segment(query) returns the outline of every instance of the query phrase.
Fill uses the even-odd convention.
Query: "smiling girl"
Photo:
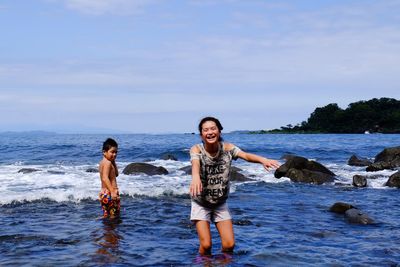
[[[192,198],[191,217],[191,221],[195,223],[200,243],[199,249],[199,253],[203,255],[211,255],[212,240],[210,229],[210,223],[214,222],[220,235],[223,252],[232,252],[235,245],[232,218],[226,201],[229,194],[229,185],[231,161],[240,158],[250,162],[258,163],[262,164],[267,171],[273,168],[279,167],[278,161],[269,159],[253,154],[244,152],[234,145],[223,141],[221,137],[221,132],[223,128],[219,120],[213,117],[205,117],[200,122],[198,127],[203,144],[194,145],[190,151],[192,167],[192,181],[190,187],[190,194]]]

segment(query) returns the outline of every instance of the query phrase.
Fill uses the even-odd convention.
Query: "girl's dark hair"
[[[107,151],[113,147],[114,147],[118,148],[118,144],[117,143],[114,139],[110,138],[108,138],[104,141],[102,150],[105,151]]]
[[[202,130],[202,126],[205,122],[210,121],[214,122],[219,130],[220,133],[223,129],[223,127],[222,125],[218,119],[214,117],[209,117],[211,116],[202,118],[198,126],[198,129],[201,136]],[[220,135],[219,141],[221,141],[223,140],[221,136]]]

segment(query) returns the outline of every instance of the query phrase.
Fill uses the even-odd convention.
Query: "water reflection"
[[[118,232],[118,226],[123,222],[119,218],[117,219],[102,219],[102,227],[94,232],[94,240],[98,248],[96,252],[95,260],[96,258],[96,263],[103,264],[117,263],[120,259],[120,254],[119,248],[120,240],[122,240],[122,236]]]
[[[213,266],[228,266],[232,263],[233,257],[233,255],[229,253],[220,253],[222,254],[210,255],[198,255],[193,262],[193,265],[196,266],[210,267]]]

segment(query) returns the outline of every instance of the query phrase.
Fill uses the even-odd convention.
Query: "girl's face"
[[[115,161],[115,160],[117,156],[118,150],[119,149],[115,147],[111,147],[109,150],[105,151],[103,151],[103,154],[106,159],[110,161]]]
[[[220,137],[221,133],[218,128],[215,122],[211,121],[207,121],[202,124],[202,128],[201,137],[204,143],[211,144],[213,144],[219,142]]]

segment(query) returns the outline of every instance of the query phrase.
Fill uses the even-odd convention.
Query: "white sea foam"
[[[100,188],[100,181],[98,173],[85,172],[89,168],[97,168],[96,165],[67,166],[59,165],[28,165],[14,164],[0,166],[0,193],[2,197],[0,200],[0,204],[8,204],[14,201],[32,201],[47,198],[58,202],[67,201],[73,201],[78,202],[84,199],[96,199]],[[157,160],[148,163],[158,166],[162,166],[168,170],[170,174],[150,176],[142,174],[136,175],[124,175],[122,171],[129,163],[118,163],[120,174],[118,178],[120,193],[133,197],[142,196],[147,196],[156,197],[166,195],[181,195],[188,194],[189,187],[191,180],[191,176],[184,173],[180,168],[190,165],[188,161]],[[385,184],[388,178],[394,171],[386,170],[372,173],[366,172],[364,168],[345,165],[327,164],[326,166],[337,174],[338,180],[345,184],[352,185],[352,177],[356,174],[364,175],[372,178],[368,180],[368,187],[377,188],[385,188]],[[290,182],[289,178],[276,179],[274,176],[274,171],[266,172],[264,168],[260,165],[240,161],[233,164],[242,169],[242,173],[255,181],[262,181],[268,183],[275,183]],[[23,168],[32,168],[40,171],[22,174],[17,172]],[[237,187],[244,183],[233,183],[231,187],[231,193],[234,193]]]
[[[384,189],[385,188],[389,188],[385,186],[385,185],[390,175],[396,172],[395,170],[385,170],[374,172],[367,172],[365,167],[358,167],[346,165],[330,164],[326,164],[325,166],[337,175],[337,179],[342,183],[352,185],[354,175],[361,175],[367,177],[367,187]]]

